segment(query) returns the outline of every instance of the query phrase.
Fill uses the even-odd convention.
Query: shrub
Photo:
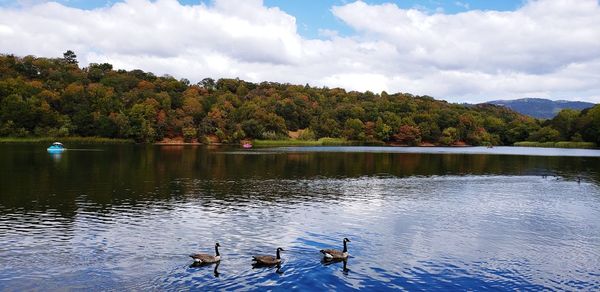
[[[184,141],[189,143],[190,142],[197,137],[197,130],[193,127],[184,127],[182,130]]]
[[[315,140],[316,138],[316,136],[314,132],[309,128],[308,128],[301,132],[301,133],[298,138],[301,140],[305,140],[306,141],[311,140]]]

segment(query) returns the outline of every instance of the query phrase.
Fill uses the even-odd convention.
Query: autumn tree
[[[409,145],[417,145],[422,141],[450,145],[460,140],[472,145],[502,144],[507,145],[527,140],[540,142],[566,140],[600,143],[600,105],[583,111],[563,110],[554,119],[542,121],[519,114],[507,108],[487,104],[467,106],[438,101],[428,96],[419,96],[406,93],[381,93],[349,91],[339,88],[315,87],[268,82],[254,83],[237,79],[215,79],[206,78],[195,84],[184,78],[178,79],[168,75],[157,76],[139,69],[129,70],[114,69],[109,63],[91,64],[86,68],[79,68],[74,51],[66,51],[61,58],[42,58],[31,56],[0,55],[0,136],[96,136],[134,139],[140,142],[152,142],[165,138],[183,138],[188,141],[215,134],[222,142],[233,143],[242,139],[288,139],[288,131],[303,131],[302,139],[318,139],[324,137],[343,137],[350,140],[394,142]]]
[[[415,126],[411,125],[403,125],[399,127],[399,128],[393,136],[393,140],[398,143],[405,145],[414,146],[418,146],[421,142],[421,132],[419,128]]]

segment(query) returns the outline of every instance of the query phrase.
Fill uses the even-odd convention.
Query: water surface
[[[284,289],[351,290],[355,289],[400,290],[599,290],[600,286],[600,162],[597,152],[527,148],[466,148],[459,150],[416,148],[373,148],[337,147],[253,149],[192,147],[114,146],[77,146],[61,155],[48,155],[43,145],[0,145],[0,290],[46,289],[51,290],[77,289],[186,290],[194,288],[232,290]],[[193,267],[187,255],[193,252],[211,252],[216,241],[220,242],[223,261],[215,270],[215,266]],[[351,257],[346,263],[322,264],[318,249],[341,248],[342,237],[348,237]],[[281,268],[252,269],[250,257],[255,254],[273,254],[279,245],[286,250]]]

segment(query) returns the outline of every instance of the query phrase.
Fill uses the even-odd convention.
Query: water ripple
[[[84,192],[74,197],[75,213],[65,214],[44,204],[35,210],[0,208],[0,258],[4,259],[0,271],[0,288],[58,290],[63,283],[74,289],[181,290],[198,289],[221,290],[444,290],[600,290],[600,225],[600,191],[595,184],[534,176],[418,176],[402,178],[388,175],[376,175],[351,178],[286,179],[230,179],[178,178],[169,182],[178,189],[160,201],[132,195],[129,190],[116,191],[114,200],[102,204],[93,200]],[[215,266],[193,267],[187,255],[192,252],[211,252],[216,241],[221,243],[223,258],[215,273]],[[350,237],[349,249],[351,256],[347,263],[323,264],[318,250],[325,248],[340,248],[343,237]],[[254,254],[273,254],[279,245],[287,250],[282,255],[284,261],[280,268],[252,268],[250,256]],[[162,196],[163,189],[155,189],[151,197]]]

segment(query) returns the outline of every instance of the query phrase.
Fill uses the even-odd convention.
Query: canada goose
[[[215,256],[214,256],[207,254],[193,254],[189,257],[193,258],[195,263],[202,264],[210,264],[219,262],[221,258],[219,252],[218,247],[220,247],[220,243],[216,243],[215,246]]]
[[[344,246],[343,251],[328,249],[320,250],[320,251],[324,256],[325,259],[330,260],[336,260],[347,259],[349,255],[348,253],[347,246],[347,242],[351,242],[348,238],[344,238],[343,240],[343,244]]]
[[[279,247],[276,252],[276,257],[267,255],[259,256],[253,256],[253,261],[256,261],[257,266],[258,265],[265,265],[270,266],[280,264],[281,262],[280,252],[285,250]]]

